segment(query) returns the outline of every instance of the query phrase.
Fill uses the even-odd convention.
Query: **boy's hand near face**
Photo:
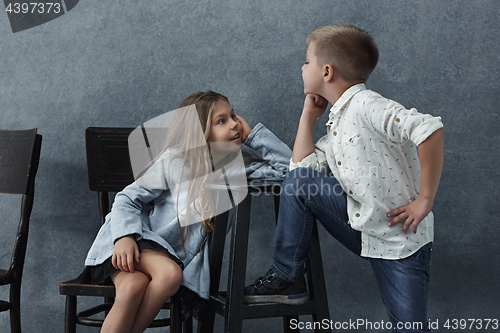
[[[309,115],[313,117],[316,119],[322,115],[325,111],[328,105],[328,101],[326,99],[319,95],[313,94],[307,94],[304,102],[303,115]]]
[[[303,110],[301,116],[293,150],[292,161],[296,163],[300,161],[312,153],[313,153],[315,148],[313,140],[313,133],[316,120],[324,113],[328,105],[328,101],[320,95],[312,94],[307,94],[305,98]]]
[[[242,142],[243,144],[252,130],[252,129],[244,119],[237,115],[235,115],[242,127],[242,132],[241,136]]]

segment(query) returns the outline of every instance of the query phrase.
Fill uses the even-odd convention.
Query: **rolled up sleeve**
[[[443,127],[441,117],[437,117],[427,114],[420,113],[414,108],[410,109],[406,109],[399,103],[383,98],[374,98],[364,107],[365,116],[370,122],[375,130],[384,136],[390,141],[395,143],[402,144],[409,140],[418,145],[438,129]]]
[[[315,151],[298,162],[293,162],[291,158],[289,167],[290,171],[296,168],[303,167],[314,169],[320,171],[324,169],[327,165],[327,161],[325,151],[327,144],[328,144],[327,139],[327,135],[325,135],[316,143],[315,147]]]

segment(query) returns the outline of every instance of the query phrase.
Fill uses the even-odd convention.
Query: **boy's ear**
[[[336,71],[335,67],[329,64],[325,64],[323,67],[323,78],[325,83],[332,81],[337,75],[337,71]]]

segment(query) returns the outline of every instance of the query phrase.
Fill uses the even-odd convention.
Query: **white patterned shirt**
[[[327,128],[327,134],[316,143],[315,151],[298,163],[290,162],[290,170],[299,167],[308,167],[324,172],[337,179],[347,195],[347,203],[349,222],[352,228],[361,232],[362,249],[361,256],[374,258],[399,259],[410,256],[424,245],[432,241],[434,219],[431,211],[419,225],[415,235],[409,228],[407,235],[403,234],[403,222],[388,228],[389,219],[387,215],[390,211],[408,204],[417,198],[419,191],[420,167],[417,146],[435,131],[443,126],[440,118],[420,113],[415,109],[406,109],[398,103],[388,99],[375,92],[366,89],[365,84],[359,84],[349,87],[331,108]]]

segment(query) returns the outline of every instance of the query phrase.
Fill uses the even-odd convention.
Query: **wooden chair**
[[[10,285],[10,294],[9,301],[0,300],[0,312],[6,311],[10,310],[10,314],[11,332],[21,332],[20,306],[22,276],[27,244],[30,218],[34,197],[35,178],[38,166],[41,147],[42,136],[37,134],[37,129],[16,131],[0,130],[0,192],[12,194],[22,194],[21,213],[17,234],[10,266],[7,270],[0,269],[0,285]],[[3,223],[11,223],[11,221],[3,221]]]
[[[99,213],[101,225],[105,222],[105,217],[109,212],[109,192],[118,192],[134,181],[129,155],[128,144],[128,136],[134,128],[102,128],[94,127],[86,129],[86,143],[89,186],[91,191],[96,191],[98,195]],[[99,327],[103,325],[103,319],[90,318],[95,315],[103,312],[107,314],[113,303],[115,292],[114,286],[106,285],[86,284],[78,283],[75,279],[60,284],[60,294],[66,296],[65,322],[65,333],[72,333],[76,332],[76,324]],[[180,333],[184,322],[184,332],[192,332],[192,318],[188,317],[183,320],[181,305],[182,299],[181,292],[177,292],[163,308],[170,310],[170,318],[156,319],[149,327],[170,326],[170,333]],[[77,296],[99,296],[104,297],[104,303],[77,313]]]
[[[262,182],[252,181],[248,188],[248,194],[244,200],[233,209],[230,239],[227,286],[226,290],[220,290],[220,282],[228,216],[228,212],[215,217],[214,223],[216,226],[209,239],[210,283],[210,298],[208,308],[198,324],[198,333],[212,333],[214,328],[215,315],[218,314],[224,317],[224,332],[242,333],[242,320],[273,317],[283,317],[283,332],[298,332],[290,324],[294,320],[298,320],[300,315],[311,315],[314,322],[330,322],[330,318],[328,306],[321,253],[316,223],[314,224],[309,258],[306,263],[306,271],[309,295],[309,299],[305,304],[297,305],[288,305],[275,303],[255,304],[248,305],[243,303],[245,283],[249,230],[252,197],[257,193],[274,193],[275,217],[277,222],[279,210],[279,192],[281,185],[281,181],[273,181],[263,180]],[[331,332],[330,329],[315,328],[314,332]]]

